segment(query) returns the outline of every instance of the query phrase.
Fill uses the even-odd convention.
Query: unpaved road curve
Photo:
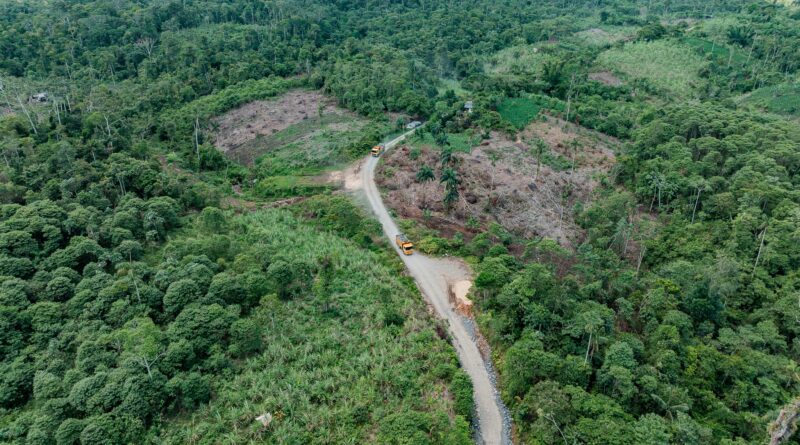
[[[479,432],[478,441],[484,445],[511,445],[510,434],[503,420],[503,407],[478,347],[460,317],[451,307],[448,301],[448,283],[442,272],[443,266],[439,260],[416,253],[410,256],[403,255],[394,242],[394,237],[399,231],[384,205],[374,179],[375,169],[380,158],[374,158],[370,156],[364,161],[361,171],[361,185],[371,207],[383,227],[384,232],[412,275],[424,295],[440,317],[448,322],[449,330],[463,369],[467,372],[473,383]],[[408,132],[386,144],[388,151],[412,132]]]

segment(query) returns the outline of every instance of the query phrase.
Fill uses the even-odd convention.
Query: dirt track
[[[484,445],[504,445],[511,444],[510,429],[505,412],[505,408],[500,400],[492,378],[474,339],[461,318],[450,306],[448,300],[448,283],[462,279],[468,272],[459,269],[460,265],[456,262],[431,258],[418,253],[410,256],[402,255],[395,245],[394,238],[399,231],[384,205],[374,179],[375,168],[380,158],[368,157],[362,164],[359,187],[363,190],[372,209],[383,227],[384,232],[402,259],[424,295],[440,317],[448,322],[449,331],[456,349],[462,366],[473,382],[479,432],[478,442]],[[409,132],[386,144],[387,151],[393,147],[407,136]]]

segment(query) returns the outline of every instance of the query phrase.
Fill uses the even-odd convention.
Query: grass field
[[[508,98],[504,100],[498,108],[501,117],[512,124],[516,129],[523,129],[528,124],[533,121],[542,109],[541,104],[533,99],[522,97],[520,98]]]
[[[747,50],[731,45],[725,44],[725,41],[711,41],[706,39],[702,39],[694,37],[688,37],[680,40],[685,44],[697,50],[706,56],[711,55],[716,63],[723,64],[730,62],[732,66],[743,66],[748,64]]]
[[[667,94],[677,98],[692,98],[704,83],[698,73],[705,63],[704,59],[689,46],[678,41],[665,39],[651,42],[641,42],[629,43],[620,48],[614,48],[601,53],[597,60],[599,64],[608,69],[618,72],[631,79],[641,79]]]
[[[740,103],[746,106],[751,106],[772,113],[795,116],[800,116],[800,83],[795,82],[793,83],[787,83],[761,88],[742,98]]]
[[[467,133],[448,133],[448,140],[454,151],[467,153],[471,152],[473,147],[480,143],[481,137]],[[415,136],[410,137],[406,142],[413,147],[420,147],[425,146],[427,147],[438,148],[433,138],[429,133],[425,133],[422,138]]]

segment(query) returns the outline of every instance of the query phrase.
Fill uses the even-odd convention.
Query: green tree
[[[588,362],[589,359],[597,349],[600,338],[609,333],[611,329],[614,314],[612,310],[604,305],[593,302],[590,302],[583,305],[583,309],[579,310],[569,324],[566,332],[574,337],[579,336],[587,338],[584,361]]]
[[[664,419],[654,414],[646,414],[639,418],[634,427],[634,436],[637,443],[648,445],[670,445],[672,437],[669,426]]]
[[[241,319],[235,321],[231,326],[230,331],[231,343],[230,348],[234,356],[243,357],[258,352],[262,349],[263,344],[261,327],[253,320],[245,319]]]
[[[267,277],[274,283],[278,290],[279,296],[285,299],[296,297],[310,285],[311,279],[311,271],[308,265],[301,261],[294,261],[290,262],[282,260],[278,260],[270,264],[267,270]]]
[[[184,308],[192,303],[198,302],[201,296],[202,291],[196,282],[188,278],[176,281],[169,285],[163,299],[163,305],[165,314],[171,317],[177,316]]]
[[[131,320],[124,327],[124,328],[116,333],[117,339],[121,344],[123,349],[123,361],[126,357],[130,357],[133,361],[146,370],[149,379],[152,381],[154,368],[158,362],[166,354],[166,347],[161,329],[149,318],[144,317]]]
[[[209,233],[218,233],[226,229],[227,223],[224,213],[220,209],[213,207],[206,207],[201,211],[200,218],[201,226],[203,230]]]

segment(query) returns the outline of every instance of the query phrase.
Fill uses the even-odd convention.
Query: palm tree
[[[434,135],[434,139],[435,143],[441,147],[451,146],[450,145],[449,138],[447,134],[448,133],[442,132],[437,133]]]
[[[457,173],[451,168],[447,168],[442,171],[440,182],[445,184],[445,190],[444,203],[449,209],[457,200],[459,195],[458,190],[459,178],[458,180]]]
[[[746,26],[734,26],[728,29],[727,35],[729,42],[739,45],[743,47],[751,44],[755,33],[752,29]]]
[[[440,155],[440,163],[443,168],[449,165],[453,162],[453,151],[450,146],[446,146],[442,148]]]
[[[425,165],[417,172],[416,177],[417,182],[421,182],[420,183],[433,180],[435,177],[433,170],[430,166]]]

